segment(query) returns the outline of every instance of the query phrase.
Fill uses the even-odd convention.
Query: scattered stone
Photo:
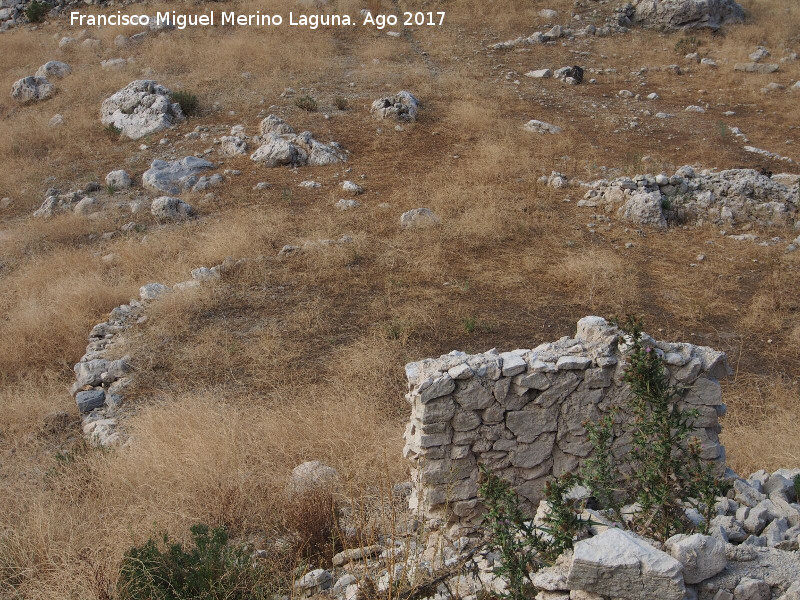
[[[526,73],[526,77],[535,78],[550,78],[553,76],[553,72],[550,69],[546,68],[545,69],[537,70],[530,71]]]
[[[47,125],[52,128],[60,126],[64,124],[64,119],[62,115],[60,114],[55,114],[50,120]]]
[[[318,166],[347,161],[347,157],[335,142],[328,145],[322,143],[313,138],[312,133],[307,131],[300,134],[288,133],[276,133],[272,131],[266,134],[262,145],[250,156],[251,160],[264,166],[272,168],[280,166]],[[266,128],[283,129],[284,122],[276,117],[272,119],[268,117],[261,124],[262,130]]]
[[[361,195],[364,191],[363,187],[351,181],[347,180],[342,183],[342,187],[344,191],[350,193],[354,195]]]
[[[665,543],[666,550],[676,559],[683,564],[683,572],[685,583],[690,584],[696,584],[712,577],[727,567],[725,544],[709,536],[699,534],[687,535],[681,534],[669,538]]]

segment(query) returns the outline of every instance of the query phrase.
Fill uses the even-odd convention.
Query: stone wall
[[[404,454],[412,464],[413,489],[409,505],[435,526],[470,527],[480,516],[478,489],[479,463],[510,481],[531,510],[539,504],[547,478],[576,470],[592,450],[583,425],[586,420],[596,420],[615,406],[623,406],[629,390],[622,380],[627,345],[619,330],[599,317],[585,317],[578,322],[576,335],[530,349],[499,353],[495,349],[475,356],[456,351],[436,359],[427,359],[405,365],[409,388],[406,397],[411,406],[411,418],[406,428]],[[674,381],[690,388],[681,401],[698,409],[697,436],[702,443],[702,457],[724,468],[725,452],[719,441],[719,418],[725,411],[718,380],[729,373],[725,353],[684,343],[660,342],[644,337],[662,355]],[[623,433],[614,441],[615,454],[623,456],[630,448],[630,438]],[[631,415],[622,410],[617,414],[620,422],[630,421]]]

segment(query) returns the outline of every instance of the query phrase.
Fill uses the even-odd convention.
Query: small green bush
[[[295,105],[299,108],[308,112],[315,112],[318,108],[318,104],[316,100],[312,97],[308,95],[304,95],[299,97],[295,101]]]
[[[340,96],[336,96],[334,99],[334,104],[338,110],[343,111],[348,108],[348,101],[346,97]]]
[[[508,591],[500,596],[509,600],[526,600],[536,595],[529,576],[544,566],[553,564],[556,558],[567,550],[572,549],[574,540],[589,523],[580,519],[583,508],[582,501],[569,499],[566,494],[578,482],[574,476],[569,475],[549,481],[545,489],[545,498],[550,507],[549,513],[544,517],[542,525],[535,525],[522,508],[520,498],[507,482],[491,472],[485,465],[480,465],[481,481],[479,492],[486,509],[484,524],[488,531],[488,545],[501,555],[501,561],[495,566],[494,574],[505,581]]]
[[[198,524],[191,528],[193,547],[188,549],[164,536],[162,544],[158,544],[151,538],[142,545],[131,548],[124,556],[117,585],[118,597],[122,600],[253,600],[271,597],[275,590],[270,588],[268,574],[255,563],[244,548],[228,544],[228,535],[224,528],[209,529],[206,525]]]
[[[51,8],[49,4],[44,2],[40,2],[37,0],[33,0],[27,7],[25,10],[25,15],[29,22],[34,23],[38,23],[43,22],[44,18]]]
[[[123,131],[113,124],[109,124],[105,126],[104,130],[107,135],[113,139],[118,139]]]
[[[198,113],[199,107],[199,100],[197,96],[190,92],[182,90],[171,92],[171,99],[180,105],[182,112],[187,116],[192,116]]]

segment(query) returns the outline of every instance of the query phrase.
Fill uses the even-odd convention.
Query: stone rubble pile
[[[599,180],[585,185],[589,188],[578,206],[603,207],[608,212],[616,211],[619,216],[638,224],[665,228],[669,220],[699,225],[708,222],[718,225],[731,225],[743,223],[753,223],[765,226],[794,224],[798,222],[798,203],[800,199],[800,176],[787,174],[765,175],[753,169],[707,170],[696,171],[693,167],[685,166],[678,169],[674,175],[638,175],[633,178],[622,177],[612,180]]]
[[[333,164],[347,161],[347,156],[338,143],[323,144],[314,138],[311,132],[307,131],[297,134],[290,125],[275,115],[270,115],[261,121],[260,127],[261,135],[253,137],[254,144],[260,145],[250,157],[252,161],[267,167],[292,166],[317,166]],[[234,139],[226,138],[224,142],[226,150],[239,153],[238,148],[246,149],[249,142],[242,131]]]
[[[411,463],[413,488],[409,507],[433,524],[446,528],[451,536],[474,530],[483,515],[478,500],[479,463],[511,482],[530,510],[538,505],[548,478],[576,470],[592,449],[583,424],[619,407],[618,421],[625,424],[633,417],[624,410],[629,389],[622,379],[626,345],[618,329],[597,316],[579,320],[576,335],[530,349],[469,355],[455,351],[436,359],[427,359],[406,365],[411,418],[406,428],[404,455]],[[726,413],[718,380],[729,373],[725,353],[690,344],[660,342],[646,338],[663,357],[673,382],[690,388],[680,404],[700,410],[695,434],[702,446],[701,457],[718,466],[721,473],[726,456],[719,440],[719,417]],[[630,442],[623,433],[614,442],[615,453],[626,453]]]

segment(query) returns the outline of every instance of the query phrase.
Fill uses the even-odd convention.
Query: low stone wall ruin
[[[413,489],[409,505],[434,526],[454,526],[457,531],[469,530],[481,516],[478,498],[479,464],[510,481],[532,514],[542,497],[545,484],[549,477],[575,471],[590,454],[591,446],[583,424],[588,420],[595,421],[614,407],[622,408],[629,390],[623,379],[626,345],[620,330],[598,317],[585,317],[578,322],[576,335],[536,347],[499,353],[495,350],[473,356],[456,351],[435,359],[427,359],[405,365],[409,388],[406,397],[411,406],[411,416],[404,435],[404,455],[411,461]],[[685,343],[660,342],[647,338],[662,356],[674,382],[690,388],[681,401],[699,410],[697,436],[702,444],[702,457],[724,468],[725,452],[719,441],[719,419],[725,412],[718,380],[729,373],[725,353]],[[624,432],[614,442],[615,454],[623,456],[630,449],[630,439]],[[620,409],[617,421],[630,421],[631,415]]]

